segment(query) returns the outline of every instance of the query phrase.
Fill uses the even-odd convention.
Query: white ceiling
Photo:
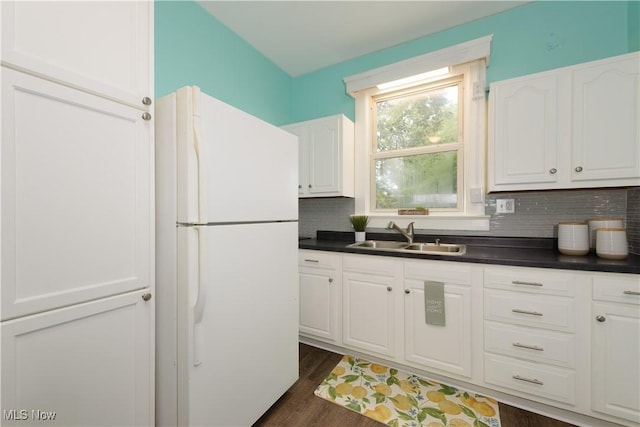
[[[232,1],[202,0],[197,2],[221,22],[293,77],[426,36],[525,4],[523,0],[511,1],[369,1],[365,0],[337,1],[302,1],[298,0],[282,1]]]

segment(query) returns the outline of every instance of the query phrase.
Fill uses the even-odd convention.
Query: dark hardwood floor
[[[340,355],[300,343],[299,354],[300,379],[254,424],[254,427],[379,427],[383,424],[315,396],[314,392],[316,388],[341,359]],[[570,427],[572,425],[500,403],[500,415],[502,427]]]

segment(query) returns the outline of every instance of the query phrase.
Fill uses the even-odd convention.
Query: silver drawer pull
[[[623,293],[623,294],[628,295],[640,295],[640,292],[633,291],[627,290],[626,289]]]
[[[304,261],[306,262],[319,263],[319,260],[311,259],[305,259]]]
[[[541,381],[537,379],[533,379],[522,377],[518,375],[513,375],[512,378],[516,380],[527,382],[542,386],[545,384]]]
[[[515,308],[511,310],[514,313],[524,314],[536,316],[543,316],[543,313],[532,311],[523,310]]]
[[[511,344],[515,347],[539,351],[544,351],[544,348],[538,346],[532,345],[527,345],[516,342],[516,343]]]
[[[536,286],[541,287],[544,285],[541,283],[536,282],[532,282],[515,280],[511,283],[515,285],[519,285]]]

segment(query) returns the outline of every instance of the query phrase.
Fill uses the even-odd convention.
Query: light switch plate
[[[515,203],[514,199],[497,199],[496,202],[496,213],[514,213],[515,211]]]

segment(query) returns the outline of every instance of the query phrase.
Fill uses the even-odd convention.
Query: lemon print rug
[[[317,388],[315,395],[385,424],[395,427],[500,427],[498,403],[492,398],[477,394],[413,375],[382,365],[372,363],[360,358],[346,355]]]

